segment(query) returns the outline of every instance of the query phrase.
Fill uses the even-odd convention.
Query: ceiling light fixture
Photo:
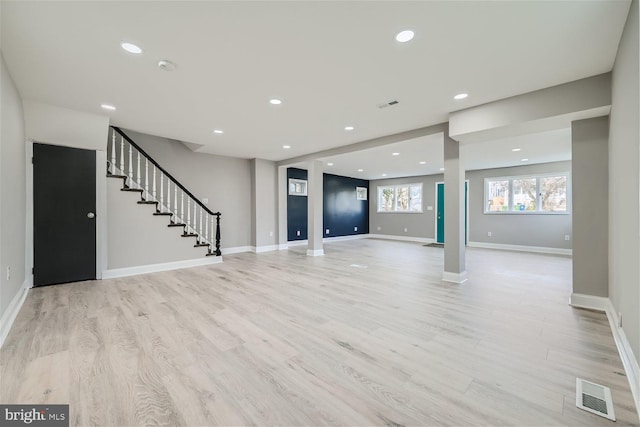
[[[135,54],[140,54],[142,53],[142,49],[138,46],[132,43],[127,42],[123,42],[120,46],[124,50],[130,53]]]
[[[414,37],[414,32],[411,30],[405,30],[398,33],[395,38],[398,42],[404,43],[409,41],[413,39]]]
[[[346,131],[350,131],[354,130],[354,127],[353,126],[347,126],[344,128]]]
[[[466,93],[461,93],[454,96],[455,101],[456,100],[460,100],[464,99],[468,97],[468,94]]]
[[[218,134],[223,134],[224,132],[224,131],[219,129],[215,129],[214,131],[213,129],[213,133]]]
[[[283,101],[277,98],[273,98],[269,100],[269,103],[273,105],[281,105]]]
[[[335,164],[330,162],[326,164],[328,165],[326,166],[332,166]]]
[[[421,161],[418,163],[422,165],[426,164],[426,161]]]
[[[365,170],[361,169],[356,170],[359,172],[363,172]]]
[[[520,160],[523,162],[529,161],[529,159],[528,158],[524,158]]]
[[[112,111],[116,110],[116,107],[110,104],[101,104],[101,108]]]
[[[522,150],[519,148],[515,148],[511,150],[513,151],[511,152],[518,152]]]
[[[398,156],[401,154],[399,152],[396,152],[392,153],[392,156]]]
[[[285,149],[289,149],[292,147],[289,145],[283,145],[282,148]]]

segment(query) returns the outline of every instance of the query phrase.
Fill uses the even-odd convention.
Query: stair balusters
[[[177,185],[175,186],[174,187],[174,211],[173,222],[176,223],[177,223],[178,219],[177,212],[178,212],[177,199],[177,189],[178,189]]]
[[[204,242],[202,238],[203,234],[203,222],[202,224],[203,218],[203,210],[204,209],[200,208],[199,222],[198,233],[198,243],[204,243]]]
[[[128,168],[129,166],[128,175],[129,179],[128,180],[128,184],[130,188],[133,188],[133,150],[131,144],[129,144],[129,157]]]
[[[189,230],[191,227],[191,216],[190,211],[191,213],[190,207],[191,205],[189,197],[187,200],[187,226],[185,230],[185,234],[189,234]]]
[[[172,213],[171,208],[171,192],[170,187],[171,181],[167,176],[167,212]]]
[[[181,203],[180,216],[180,220],[182,224],[186,223],[184,213],[185,213],[184,208],[184,191],[182,191],[181,194]]]
[[[123,175],[125,174],[124,163],[124,138],[121,137],[120,142],[120,174]]]
[[[111,161],[111,174],[116,175],[116,137],[115,130],[112,134],[112,140]]]
[[[141,166],[140,159],[140,153],[138,150],[137,155],[137,162],[136,177],[137,181],[136,182],[137,188],[141,188],[141,169],[140,164]]]
[[[152,200],[155,201],[157,200],[156,195],[156,167],[154,164],[153,169],[153,173],[152,192]]]
[[[149,164],[148,159],[145,159],[145,186],[144,191],[145,189],[145,195],[144,199],[147,200],[149,199],[149,181],[148,174]]]
[[[163,190],[163,174],[161,170],[160,175],[160,202],[158,208],[158,209],[162,214],[163,210],[164,199]]]

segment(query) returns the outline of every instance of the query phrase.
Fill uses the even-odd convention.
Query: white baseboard
[[[278,250],[288,250],[289,246],[288,244],[279,244],[278,246]]]
[[[313,249],[307,249],[307,253],[306,251],[307,256],[323,256],[324,254],[324,250],[322,249],[311,250]]]
[[[497,243],[477,242],[473,242],[469,241],[467,245],[470,247],[476,247],[480,248],[504,250],[515,251],[539,253],[549,254],[566,255],[572,256],[572,249],[557,248],[545,247],[541,247],[520,245],[502,244]]]
[[[428,244],[436,242],[434,238],[427,238],[407,236],[390,235],[380,234],[368,234],[367,237],[372,238],[383,239],[403,241],[407,241],[423,243]]]
[[[0,319],[0,346],[1,348],[4,342],[27,296],[30,287],[29,280],[25,280],[23,284],[10,303],[5,312]]]
[[[622,327],[619,327],[619,319],[616,311],[610,298],[573,293],[571,296],[570,305],[576,307],[590,309],[605,312],[623,365],[627,376],[636,406],[636,410],[640,418],[640,367]]]
[[[252,251],[256,253],[261,253],[266,252],[275,251],[279,249],[279,246],[277,245],[265,245],[267,246],[252,247]]]
[[[308,240],[304,240],[288,241],[287,244],[288,247],[299,246],[308,245]]]
[[[466,270],[460,273],[458,273],[448,272],[444,271],[443,274],[442,280],[448,282],[460,284],[466,282],[468,279]]]
[[[335,241],[344,241],[349,240],[362,239],[370,237],[370,235],[368,234],[357,234],[355,235],[337,236],[331,237],[327,237],[323,238],[323,242],[327,242],[327,243]]]
[[[158,264],[129,267],[106,270],[103,273],[102,278],[107,279],[131,276],[156,272],[166,271],[185,268],[216,264],[223,262],[222,257],[210,256],[201,258],[189,260],[171,262]]]
[[[221,251],[222,255],[227,255],[246,252],[254,252],[254,247],[250,246],[239,246],[241,247],[221,248]]]

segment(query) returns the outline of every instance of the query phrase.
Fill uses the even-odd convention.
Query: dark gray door
[[[33,164],[34,212],[34,286],[46,285],[93,279],[96,279],[96,221],[95,217],[96,197],[96,157],[94,151],[35,143]]]

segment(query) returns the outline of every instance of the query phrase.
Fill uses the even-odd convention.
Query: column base
[[[468,279],[466,269],[465,271],[458,273],[448,272],[444,271],[443,274],[442,280],[448,282],[454,283],[458,283],[458,284],[466,282]]]
[[[317,249],[315,250],[311,249],[307,249],[307,253],[306,251],[307,256],[323,256],[324,254],[324,250],[322,249]]]

